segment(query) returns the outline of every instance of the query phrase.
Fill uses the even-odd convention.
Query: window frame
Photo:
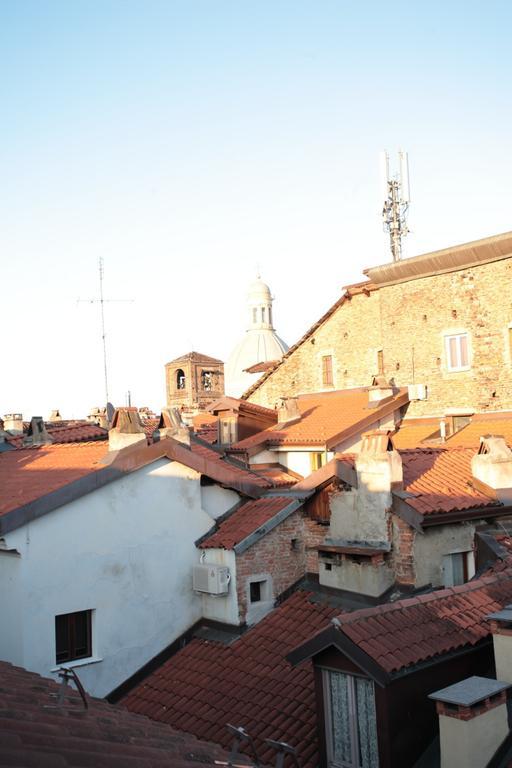
[[[455,586],[459,586],[468,582],[475,575],[475,559],[474,550],[470,549],[468,550],[459,550],[446,553],[442,555],[442,565],[443,587],[447,588]],[[459,556],[462,557],[462,582],[456,581],[454,577],[454,558]],[[450,565],[449,570],[446,566],[446,561],[450,558]]]
[[[334,374],[333,357],[332,353],[321,354],[321,367],[322,389],[329,389],[334,388]]]
[[[55,635],[55,663],[58,665],[67,664],[72,662],[83,661],[93,657],[92,638],[92,609],[85,609],[85,610],[55,615],[54,623]],[[63,619],[67,617],[67,629],[69,649],[69,654],[67,658],[62,658],[62,651],[59,652],[58,643],[58,634],[57,625],[58,619]],[[80,647],[77,638],[77,633],[76,624],[78,616],[85,616],[86,623],[85,630],[86,635],[85,640],[85,652],[81,654],[77,653],[78,648]]]
[[[371,678],[363,674],[356,674],[337,669],[321,667],[325,728],[324,732],[327,762],[328,768],[359,768],[361,764],[360,744],[357,711],[356,679],[365,680],[373,685],[373,714],[377,744],[377,764],[371,768],[380,768],[379,733],[375,689],[375,683]],[[333,715],[331,701],[330,677],[333,673],[344,675],[348,678],[348,690],[349,726],[352,751],[351,761],[335,760],[333,746]]]
[[[457,330],[444,332],[444,351],[446,363],[446,369],[448,373],[466,371],[471,370],[472,365],[472,355],[470,335],[467,330]],[[452,366],[452,359],[450,345],[452,339],[456,339],[456,364]],[[467,363],[462,365],[462,356],[461,339],[466,338],[466,349]]]

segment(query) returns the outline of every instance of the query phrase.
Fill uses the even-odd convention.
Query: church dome
[[[272,311],[272,297],[270,288],[259,278],[250,285],[247,298],[249,326],[240,342],[236,346],[229,357],[225,367],[225,388],[226,394],[235,397],[239,397],[262,375],[261,371],[256,373],[248,373],[247,369],[261,363],[279,360],[288,349],[287,345],[277,334],[273,326]]]

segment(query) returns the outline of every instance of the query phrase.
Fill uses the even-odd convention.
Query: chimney
[[[439,720],[441,768],[485,768],[509,732],[507,714],[507,690],[511,687],[509,683],[481,677],[474,676],[429,695],[435,701]]]
[[[154,439],[159,440],[166,438],[172,438],[190,447],[190,430],[183,420],[179,409],[175,407],[162,409],[161,415],[157,429],[154,435]]]
[[[394,392],[392,385],[389,383],[383,375],[378,375],[373,377],[372,384],[368,389],[369,404],[375,407],[383,400],[393,396]]]
[[[301,419],[301,414],[298,405],[298,397],[280,397],[276,403],[276,407],[278,419],[278,427],[281,426],[289,425],[298,421]]]
[[[4,419],[4,429],[14,435],[19,434],[23,434],[23,418],[21,413],[11,413],[9,414],[5,414]]]
[[[49,422],[58,422],[62,420],[59,409],[55,409],[53,410],[52,410],[48,419]]]
[[[488,435],[480,437],[480,446],[478,452],[472,459],[472,474],[474,479],[494,490],[499,501],[505,504],[512,504],[512,452],[508,447],[503,437],[496,437]]]
[[[490,621],[490,626],[493,637],[494,654],[496,671],[496,678],[501,681],[512,683],[512,604],[506,606],[501,611],[489,614],[486,618]]]
[[[365,488],[371,493],[377,493],[381,492],[391,494],[392,490],[403,490],[403,480],[402,461],[399,453],[395,449],[389,432],[384,430],[373,430],[363,434],[361,447],[355,461],[355,466],[358,477],[358,484],[360,488]],[[392,505],[390,497],[388,506]]]
[[[53,444],[53,438],[48,434],[44,420],[40,415],[35,417],[32,417],[28,431],[23,441],[23,446]]]
[[[140,444],[146,444],[146,436],[144,431],[136,408],[133,407],[117,408],[112,419],[112,427],[109,431],[109,451],[121,450],[131,445]]]

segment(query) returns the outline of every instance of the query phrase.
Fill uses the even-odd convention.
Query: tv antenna
[[[399,150],[398,155],[399,167],[398,171],[394,176],[390,175],[389,166],[389,154],[385,151],[381,153],[381,182],[384,201],[382,213],[384,230],[390,233],[390,244],[393,261],[400,261],[402,253],[402,238],[406,236],[409,231],[406,224],[406,218],[410,201],[408,158],[407,152]]]
[[[108,375],[107,356],[106,339],[105,320],[104,303],[133,303],[134,299],[105,299],[103,293],[104,265],[103,257],[99,257],[99,298],[85,299],[78,299],[76,303],[82,303],[99,304],[100,306],[103,355],[104,372],[105,400],[107,406],[109,402],[108,385]]]

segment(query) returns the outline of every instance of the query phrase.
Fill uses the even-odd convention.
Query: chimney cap
[[[487,455],[491,457],[491,459],[509,461],[512,457],[512,453],[503,436],[487,435],[480,436],[480,443],[477,455]]]
[[[452,685],[432,693],[428,697],[429,699],[463,707],[471,707],[483,700],[496,695],[507,689],[511,688],[512,684],[493,679],[476,676],[472,676]]]
[[[392,431],[388,430],[379,430],[377,429],[366,432],[362,434],[362,442],[360,452],[361,453],[381,454],[395,450],[392,438]]]

